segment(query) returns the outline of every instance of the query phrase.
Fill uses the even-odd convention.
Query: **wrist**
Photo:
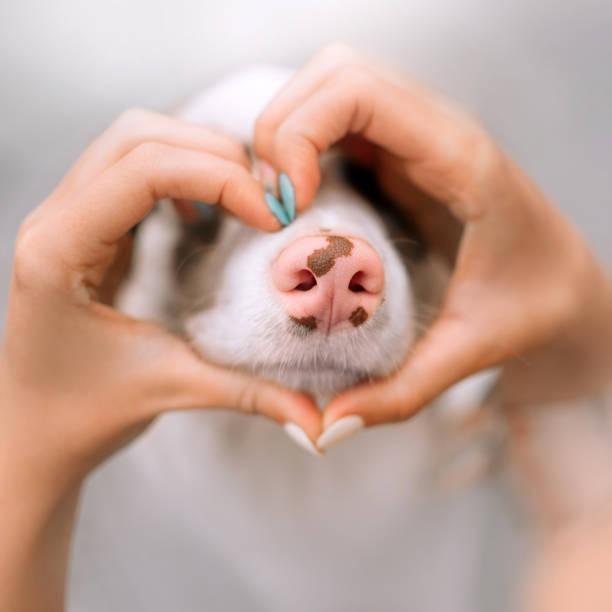
[[[12,500],[29,500],[33,508],[52,508],[61,503],[64,497],[72,495],[74,491],[79,489],[83,478],[75,467],[71,466],[67,456],[66,442],[59,433],[53,430],[53,420],[46,419],[53,413],[50,398],[45,401],[38,401],[33,396],[30,389],[20,393],[20,387],[9,367],[5,356],[0,354],[0,503],[4,502],[6,497]]]
[[[48,406],[33,406],[33,399],[26,393],[20,393],[4,356],[0,355],[0,514],[1,518],[0,531],[0,609],[7,612],[43,610],[58,612],[64,609],[64,589],[71,538],[76,516],[81,481],[66,470],[61,469],[62,461],[55,460],[45,436],[39,435],[44,428],[37,416],[48,413]]]
[[[50,612],[60,612],[64,610],[65,588],[71,541],[77,513],[79,490],[74,490],[60,498],[49,499],[34,495],[21,495],[12,490],[5,491],[3,481],[1,485],[0,512],[3,521],[0,527],[0,539],[2,543],[0,550],[0,608],[6,612],[32,612],[45,609]]]

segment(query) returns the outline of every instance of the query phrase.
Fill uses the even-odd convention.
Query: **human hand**
[[[262,185],[252,177],[242,145],[204,128],[145,111],[131,111],[121,117],[88,148],[55,190],[24,222],[17,239],[8,313],[0,364],[0,449],[0,462],[13,472],[15,483],[57,496],[84,477],[92,467],[137,435],[162,411],[200,407],[230,408],[249,413],[261,413],[282,423],[293,421],[315,438],[320,426],[320,413],[307,397],[259,380],[203,362],[184,341],[151,322],[135,320],[121,314],[109,305],[130,252],[130,231],[161,197],[216,202],[251,225],[268,230],[279,227],[265,205]]]
[[[414,217],[426,237],[454,263],[453,276],[439,316],[399,370],[388,379],[349,390],[332,401],[324,413],[324,427],[353,414],[350,428],[406,419],[448,387],[471,373],[529,353],[532,360],[551,360],[547,348],[576,353],[577,339],[597,337],[602,331],[611,304],[608,280],[578,232],[470,117],[437,96],[387,70],[370,63],[345,46],[334,45],[313,58],[272,101],[257,122],[254,143],[256,154],[278,171],[289,175],[295,187],[298,211],[310,203],[320,182],[319,155],[337,143],[348,145],[349,153],[373,167],[383,188]]]

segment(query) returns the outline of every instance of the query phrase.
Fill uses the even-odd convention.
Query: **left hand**
[[[253,145],[258,156],[290,177],[295,186],[298,211],[311,203],[320,181],[319,156],[328,149],[352,136],[373,153],[369,161],[383,188],[434,238],[450,230],[452,248],[446,254],[455,267],[439,316],[415,346],[405,364],[388,379],[348,390],[330,403],[324,414],[325,428],[348,416],[344,430],[408,419],[448,387],[476,371],[527,356],[537,379],[545,372],[559,379],[559,361],[565,361],[576,380],[574,364],[593,373],[593,363],[607,357],[593,351],[596,344],[603,344],[608,357],[612,349],[610,317],[612,296],[608,277],[577,230],[473,119],[436,95],[404,77],[372,63],[344,46],[333,46],[318,54],[289,81],[258,118]]]

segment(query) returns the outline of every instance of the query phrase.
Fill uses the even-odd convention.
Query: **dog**
[[[488,404],[498,372],[492,370],[461,382],[409,422],[367,431],[320,458],[304,453],[273,423],[230,413],[192,412],[167,415],[93,477],[87,487],[70,583],[70,608],[77,610],[320,610],[339,611],[404,610],[470,612],[480,607],[475,586],[486,574],[481,550],[498,558],[497,574],[515,576],[511,561],[503,571],[504,553],[496,554],[495,523],[484,513],[491,490],[478,483],[469,495],[458,484],[477,479],[499,463],[509,435],[508,419]],[[274,234],[260,233],[212,206],[203,206],[199,222],[186,224],[169,201],[161,202],[139,227],[130,274],[116,303],[124,313],[160,322],[186,338],[205,358],[310,393],[322,408],[331,397],[361,381],[383,377],[398,367],[437,313],[451,271],[428,247],[408,219],[402,218],[378,188],[374,177],[332,152],[322,160],[323,181],[314,203],[288,227]],[[237,73],[189,100],[177,113],[184,119],[221,130],[249,145],[256,117],[292,73],[276,67],[258,67]],[[334,312],[325,307],[329,295],[334,295]],[[137,566],[140,585],[130,578]]]

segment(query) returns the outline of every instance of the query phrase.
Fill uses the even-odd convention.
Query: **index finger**
[[[352,49],[342,44],[332,44],[318,53],[290,78],[286,84],[280,89],[258,118],[255,127],[255,132],[253,141],[254,151],[259,158],[272,162],[274,136],[279,125],[300,105],[311,95],[334,73],[343,66],[347,65],[352,61],[356,61],[357,55]]]
[[[229,136],[203,126],[190,123],[181,119],[142,109],[131,109],[120,115],[109,128],[94,140],[80,157],[58,185],[56,192],[62,196],[83,187],[138,146],[147,143],[156,143],[211,153],[243,165],[248,168],[250,164],[243,145]]]
[[[36,215],[39,232],[32,228],[34,241],[44,241],[46,251],[60,255],[62,265],[82,271],[106,263],[118,240],[123,236],[149,212],[157,200],[167,197],[218,203],[250,225],[265,230],[278,229],[279,225],[264,203],[263,187],[243,166],[210,154],[163,145],[149,143],[138,147],[104,172],[82,190],[59,202],[47,202]]]
[[[465,115],[428,92],[415,86],[401,84],[363,66],[348,66],[330,76],[283,120],[274,133],[271,156],[276,167],[288,174],[296,188],[298,209],[312,201],[320,180],[319,156],[349,134],[358,134],[405,163],[407,177],[432,196],[446,203],[459,204],[456,211],[460,217],[470,214],[470,210],[461,208],[462,203],[472,200],[486,164],[489,140],[478,126]]]

